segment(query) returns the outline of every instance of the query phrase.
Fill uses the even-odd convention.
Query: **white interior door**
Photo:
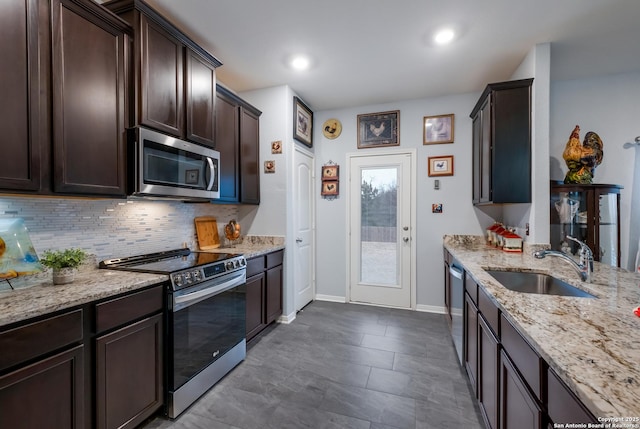
[[[405,308],[412,308],[413,287],[412,282],[412,254],[415,247],[412,242],[411,196],[412,170],[412,154],[405,154],[377,156],[355,156],[350,159],[350,301]]]
[[[294,214],[294,228],[296,235],[296,244],[294,248],[295,308],[297,312],[314,299],[314,281],[314,232],[315,228],[313,202],[313,178],[314,164],[313,157],[297,149],[294,152],[295,173],[294,184],[295,205]]]

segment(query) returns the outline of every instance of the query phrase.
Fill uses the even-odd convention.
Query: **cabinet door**
[[[527,388],[524,382],[519,376],[513,364],[503,350],[500,360],[501,371],[500,398],[501,413],[500,424],[500,429],[542,429],[542,413],[540,408]]]
[[[2,134],[0,141],[0,151],[3,155],[0,159],[0,189],[9,190],[36,191],[40,188],[41,142],[48,142],[45,117],[46,111],[47,71],[39,68],[48,62],[43,57],[48,48],[46,41],[39,35],[46,34],[46,14],[41,18],[37,0],[0,1],[0,26],[2,33],[0,40],[0,55],[4,60],[0,62],[0,93],[3,97],[0,101],[0,127]]]
[[[472,203],[477,205],[480,201],[481,189],[481,143],[482,121],[482,112],[481,110],[472,118]]]
[[[73,0],[52,0],[53,49],[52,54],[53,100],[53,140],[54,192],[121,196],[125,196],[125,65],[127,37],[123,31],[124,26],[119,27],[90,13]]]
[[[266,289],[266,323],[268,324],[276,320],[282,313],[282,294],[283,272],[283,268],[281,264],[267,270]]]
[[[260,181],[259,158],[259,116],[241,106],[240,111],[240,153],[241,195],[240,202],[248,204],[260,204]]]
[[[159,314],[96,339],[96,410],[97,428],[132,428],[138,425],[163,405],[163,390],[162,315]]]
[[[150,127],[178,137],[184,137],[183,74],[183,45],[166,31],[143,15],[140,15],[140,67],[141,77],[139,98],[140,123]]]
[[[186,122],[186,138],[191,141],[213,148],[215,147],[214,135],[215,127],[216,76],[215,71],[215,67],[190,49],[186,49]]]
[[[469,295],[465,293],[465,302],[464,315],[465,319],[464,342],[464,360],[466,369],[474,392],[477,397],[477,389],[478,341],[478,311],[471,298]]]
[[[240,151],[239,142],[239,108],[235,101],[223,94],[219,89],[217,93],[215,109],[216,113],[215,118],[215,146],[216,150],[220,152],[220,157],[222,161],[220,164],[220,198],[216,201],[225,202],[239,202],[240,197],[239,186]]]
[[[74,428],[79,429],[83,427],[84,408],[83,404],[84,398],[83,358],[84,350],[83,346],[78,346],[68,351],[63,352],[33,364],[0,377],[0,428],[11,428],[37,429],[46,428]]]
[[[490,93],[480,110],[481,120],[481,130],[479,143],[480,159],[480,195],[479,197],[480,203],[487,203],[492,201],[492,166],[492,132],[491,109],[492,97]]]
[[[498,342],[491,330],[481,315],[478,320],[478,398],[480,409],[488,429],[498,429],[499,395],[499,347]]]
[[[265,294],[265,284],[266,280],[265,273],[261,272],[262,273],[253,276],[247,279],[246,284],[246,334],[247,340],[249,340],[264,328],[266,324],[264,300]]]

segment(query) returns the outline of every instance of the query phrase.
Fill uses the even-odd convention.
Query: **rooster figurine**
[[[586,134],[583,143],[580,143],[579,133],[580,128],[577,124],[572,133],[563,153],[563,157],[569,169],[564,179],[564,183],[569,184],[592,184],[595,168],[602,162],[603,156],[603,143],[597,133],[591,131]]]

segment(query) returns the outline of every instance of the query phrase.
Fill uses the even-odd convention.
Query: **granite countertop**
[[[122,293],[133,291],[169,280],[168,276],[164,275],[128,272],[100,269],[96,266],[84,267],[77,274],[73,283],[65,285],[53,285],[50,271],[25,279],[15,280],[20,285],[14,290],[7,290],[3,288],[0,292],[0,327],[57,311],[78,306]]]
[[[284,249],[284,237],[274,236],[244,236],[240,242],[233,244],[227,244],[215,249],[207,250],[204,252],[221,253],[241,253],[248,259],[276,251]]]
[[[464,267],[474,280],[484,287],[501,310],[514,324],[537,352],[574,392],[596,417],[640,417],[640,319],[633,312],[640,304],[640,275],[604,264],[595,263],[592,284],[582,282],[573,268],[565,261],[552,257],[537,259],[532,256],[535,247],[526,246],[524,253],[507,253],[486,244],[483,236],[452,236],[444,236],[444,246]],[[596,299],[522,293],[508,290],[484,270],[486,269],[532,271],[550,274],[596,296]]]

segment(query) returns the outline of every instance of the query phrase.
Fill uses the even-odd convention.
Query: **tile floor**
[[[255,339],[249,346],[246,360],[237,367],[175,421],[157,418],[144,425],[144,429],[289,429],[332,429],[449,428],[480,429],[484,428],[478,408],[471,396],[466,376],[457,361],[444,315],[433,314],[358,305],[315,301],[299,312],[294,322],[288,325],[277,325]]]

